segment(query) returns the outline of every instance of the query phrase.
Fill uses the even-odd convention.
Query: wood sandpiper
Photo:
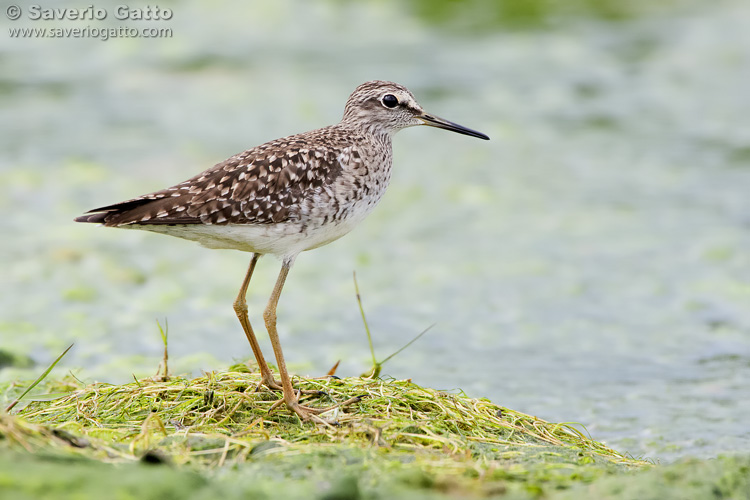
[[[287,276],[298,254],[332,242],[349,232],[369,214],[384,194],[390,179],[392,163],[392,135],[400,129],[420,125],[428,125],[487,140],[488,136],[425,112],[408,89],[399,84],[383,81],[370,81],[357,87],[346,102],[343,119],[338,124],[272,141],[240,153],[177,185],[126,201],[94,209],[74,220],[78,222],[101,223],[105,226],[145,230],[196,241],[208,248],[241,250],[252,253],[252,259],[233,307],[250,343],[265,385],[272,389],[283,391],[283,402],[304,420],[329,409],[314,408],[301,405],[288,376],[276,326],[276,308]],[[280,373],[281,383],[277,382],[264,358],[247,315],[246,292],[257,261],[264,254],[273,254],[282,260],[281,270],[263,315]]]

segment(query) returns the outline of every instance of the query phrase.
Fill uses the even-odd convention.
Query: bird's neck
[[[392,136],[396,130],[385,126],[382,123],[357,120],[356,117],[349,117],[345,116],[339,124],[340,127],[355,131],[371,140],[382,142],[386,141],[389,143]]]

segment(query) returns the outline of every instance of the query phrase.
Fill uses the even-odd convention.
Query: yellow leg
[[[273,348],[281,378],[283,394],[283,399],[287,406],[304,420],[309,419],[311,414],[318,413],[316,410],[300,405],[297,396],[294,391],[291,382],[286,366],[276,326],[276,311],[280,295],[292,264],[295,257],[283,259],[282,267],[266,308],[263,315],[266,326]]]
[[[246,301],[246,295],[250,280],[257,262],[261,254],[253,253],[252,259],[238,295],[233,305],[236,314],[240,322],[247,337],[258,365],[261,372],[263,383],[271,389],[281,390],[282,386],[275,380],[271,371],[265,360],[258,342],[248,318],[248,309]]]
[[[298,415],[303,421],[311,419],[319,423],[327,423],[316,415],[335,408],[349,405],[359,401],[361,397],[354,397],[344,402],[325,408],[313,408],[299,404],[298,396],[293,389],[284,358],[276,326],[276,311],[279,298],[290,269],[296,256],[283,259],[282,267],[268,303],[263,315],[273,348],[281,378],[283,394],[283,400],[287,407]]]

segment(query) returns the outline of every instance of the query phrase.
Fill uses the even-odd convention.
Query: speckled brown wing
[[[314,134],[303,134],[273,141],[236,155],[177,185],[130,200],[92,210],[85,215],[77,218],[77,222],[96,222],[111,226],[169,224],[261,224],[278,223],[297,218],[302,199],[331,182],[342,171],[338,151],[325,148],[325,128]]]

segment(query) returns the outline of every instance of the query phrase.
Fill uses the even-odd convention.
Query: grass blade
[[[360,294],[356,277],[356,271],[353,271],[353,276],[354,284],[355,288],[356,298],[362,318],[366,332],[368,340],[374,366],[377,366],[379,364],[376,359],[373,346],[371,334],[367,320],[365,314]]]
[[[435,324],[431,325],[424,330],[399,349],[387,357],[382,361],[378,362],[375,356],[371,333],[366,318],[360,294],[356,277],[356,271],[353,271],[353,276],[356,298],[362,318],[366,332],[373,361],[373,366],[369,371],[360,375],[363,378],[369,378],[367,379],[377,378],[381,372],[383,364],[407,348],[431,329]]]
[[[387,357],[379,363],[382,365],[396,355],[400,353],[407,348],[417,340],[425,334],[432,328],[436,325],[434,323],[429,326],[424,330],[412,339],[402,347]]]
[[[68,348],[63,351],[50,365],[26,390],[7,407],[5,411],[9,413],[18,403],[22,399],[48,375],[56,365],[67,353],[73,346],[75,344],[71,344]]]
[[[156,377],[161,379],[163,381],[169,380],[168,361],[168,322],[165,317],[165,325],[163,329],[158,319],[157,324],[162,340],[164,347],[163,355],[163,359],[157,371]],[[163,375],[160,376],[161,368],[163,364]]]

